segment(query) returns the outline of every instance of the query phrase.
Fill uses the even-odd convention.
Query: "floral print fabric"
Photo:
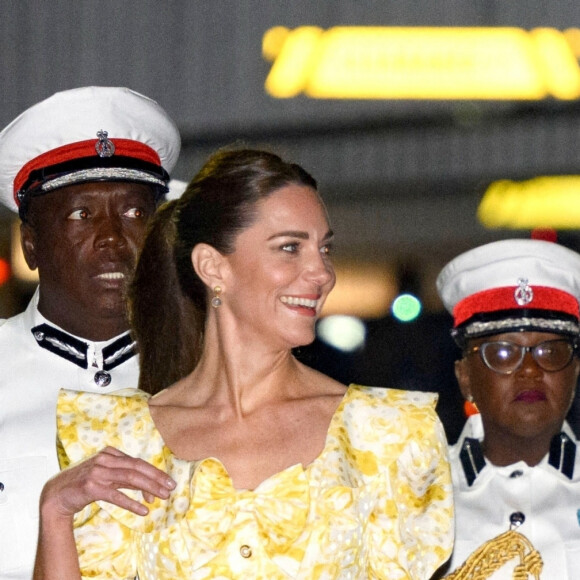
[[[75,533],[83,577],[103,579],[132,579],[138,574],[139,580],[294,579],[311,580],[428,579],[447,558],[452,549],[453,515],[450,477],[444,432],[434,410],[435,394],[350,385],[331,421],[323,451],[308,466],[294,465],[270,477],[253,490],[235,490],[224,466],[215,457],[191,462],[176,458],[164,443],[149,414],[147,393],[133,390],[107,395],[61,391],[58,406],[59,453],[62,468],[85,459],[109,444],[133,456],[143,458],[172,476],[178,485],[168,500],[156,499],[144,518],[102,501],[91,504],[75,516]],[[125,492],[143,502],[140,492],[129,490]]]

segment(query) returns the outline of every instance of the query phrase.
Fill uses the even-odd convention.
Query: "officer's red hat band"
[[[13,191],[15,202],[19,205],[18,193],[29,178],[30,174],[34,171],[62,163],[87,158],[93,159],[98,156],[96,146],[100,139],[91,139],[61,146],[38,156],[26,163],[17,174],[14,180],[14,187]],[[140,142],[129,139],[121,139],[109,138],[115,148],[115,156],[129,158],[155,165],[161,168],[161,161],[157,152],[150,147]]]
[[[518,286],[509,286],[484,290],[471,295],[458,302],[453,309],[454,327],[459,326],[477,314],[520,309],[548,310],[558,312],[580,318],[579,304],[576,298],[567,292],[554,288],[542,286],[533,286],[533,298],[531,302],[521,305],[517,303],[514,296]]]

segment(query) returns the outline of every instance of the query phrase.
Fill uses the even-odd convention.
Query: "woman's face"
[[[468,399],[471,394],[479,409],[486,433],[502,433],[520,437],[533,437],[544,434],[554,434],[560,431],[573,399],[580,367],[579,359],[575,355],[571,363],[563,369],[555,372],[544,371],[536,362],[531,353],[527,352],[520,367],[510,375],[500,374],[488,368],[482,360],[478,352],[467,355],[456,363],[456,374],[463,396]],[[468,350],[485,342],[494,341],[508,341],[524,346],[534,346],[545,341],[564,338],[553,333],[525,331],[499,334],[469,341]]]
[[[228,265],[222,295],[223,307],[231,312],[240,329],[249,337],[258,336],[273,346],[291,348],[313,342],[315,335],[315,324],[324,303],[335,282],[335,272],[329,255],[332,237],[325,208],[314,190],[306,186],[288,184],[257,204],[257,216],[252,225],[237,237],[234,252],[224,257]]]

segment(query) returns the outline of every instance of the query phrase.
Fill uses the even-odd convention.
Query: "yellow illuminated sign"
[[[516,28],[425,28],[379,27],[337,27],[326,30],[308,26],[291,30],[281,27],[270,29],[263,37],[263,56],[274,63],[264,85],[272,97],[288,98],[303,94],[315,98],[370,99],[474,99],[539,100],[550,96],[560,99],[577,99],[580,95],[580,70],[574,49],[578,36],[575,30],[564,33],[547,27],[530,31]]]
[[[543,176],[520,182],[503,180],[492,183],[484,194],[477,213],[479,221],[485,226],[491,228],[526,229],[540,228],[571,229],[580,229],[580,176]]]

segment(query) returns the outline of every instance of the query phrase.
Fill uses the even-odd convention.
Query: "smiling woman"
[[[435,395],[341,384],[295,360],[291,350],[314,340],[316,322],[336,279],[331,258],[332,230],[314,179],[301,168],[265,151],[227,150],[213,155],[179,199],[163,206],[151,222],[129,294],[132,326],[140,347],[140,391],[99,398],[65,390],[60,396],[58,421],[63,467],[69,467],[45,486],[41,509],[43,523],[35,578],[180,578],[333,579],[404,578],[427,580],[452,550],[451,484],[443,429],[434,411]]]
[[[457,444],[451,450],[452,470],[456,504],[456,542],[450,568],[454,569],[472,554],[466,565],[483,573],[472,578],[487,578],[484,569],[496,579],[523,577],[524,570],[537,577],[543,564],[542,578],[575,579],[580,561],[580,530],[577,513],[580,490],[580,459],[575,435],[564,421],[573,401],[580,369],[577,353],[579,333],[580,255],[555,243],[535,240],[505,240],[480,247],[459,256],[445,267],[438,278],[438,289],[447,308],[454,316],[455,326],[452,333],[464,353],[454,368],[460,389],[466,400],[476,405],[480,413],[469,418]],[[527,568],[517,556],[525,553],[525,544],[510,545],[506,540],[521,540],[539,552],[539,557],[527,558]],[[494,557],[484,567],[479,561],[484,551]],[[519,533],[506,536],[509,529]]]

